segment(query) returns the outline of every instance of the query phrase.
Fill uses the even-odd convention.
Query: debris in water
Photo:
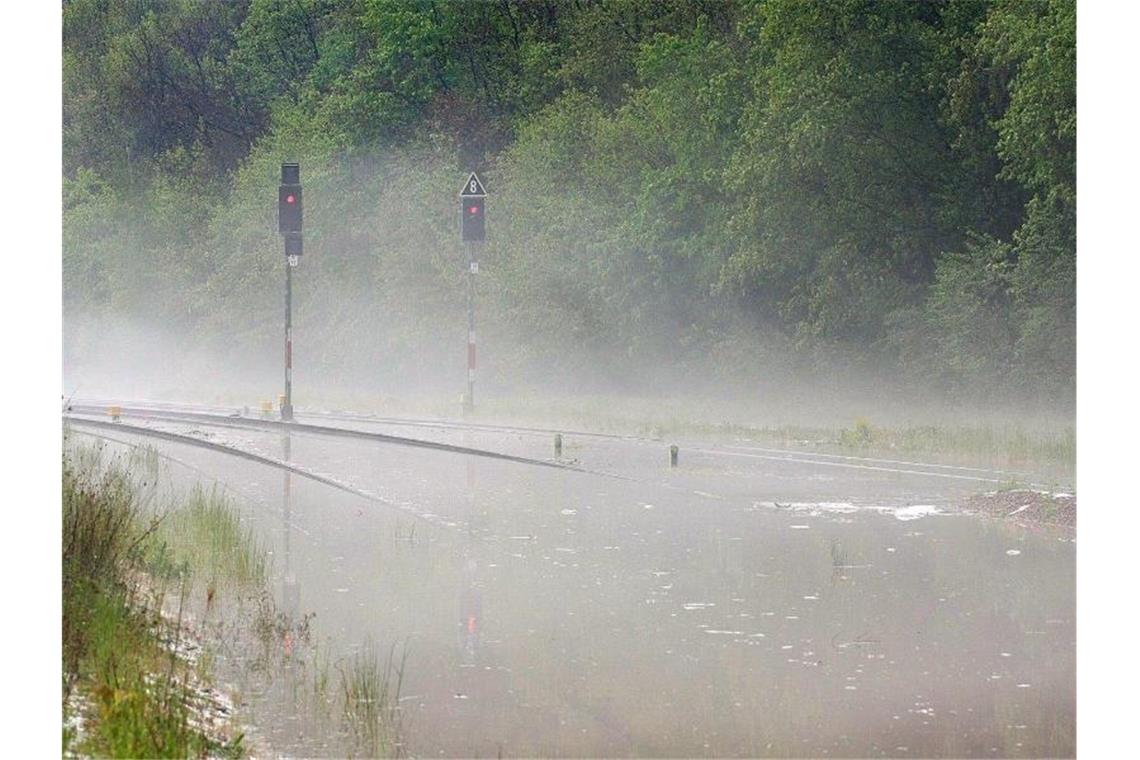
[[[930,515],[942,514],[934,505],[914,505],[893,510],[893,513],[896,519],[906,521],[918,519]]]

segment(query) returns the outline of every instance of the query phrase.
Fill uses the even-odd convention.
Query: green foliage
[[[64,5],[64,296],[68,315],[117,314],[176,326],[194,339],[246,354],[278,330],[280,261],[271,200],[281,160],[300,160],[306,187],[306,272],[296,294],[316,345],[352,345],[314,358],[341,367],[369,348],[406,363],[432,364],[429,316],[463,308],[455,248],[453,186],[464,170],[476,167],[495,190],[482,287],[489,304],[480,327],[511,347],[495,364],[510,373],[539,360],[547,367],[616,355],[615,377],[664,354],[697,368],[713,353],[734,357],[730,372],[772,372],[757,333],[814,367],[819,354],[861,354],[867,363],[963,396],[986,384],[1071,398],[1075,372],[1075,3],[1070,0],[954,0],[947,2],[800,0],[437,3],[378,0],[222,3],[77,0]],[[391,313],[416,326],[409,335],[387,326]]]
[[[395,645],[390,650],[382,667],[374,643],[367,639],[365,643],[342,667],[338,665],[340,676],[340,694],[345,720],[364,754],[373,757],[385,757],[395,755],[399,749],[394,744],[400,734],[399,701],[407,658],[406,648],[398,664],[395,660]]]
[[[936,381],[953,388],[980,390],[977,384],[985,379],[987,392],[1010,378],[1017,338],[1013,317],[1012,273],[1015,267],[1011,245],[990,238],[982,238],[970,242],[962,253],[946,253],[937,263],[935,277],[923,309],[892,315],[891,338],[899,345],[906,364],[918,382]]]
[[[168,514],[146,546],[146,562],[151,573],[159,577],[174,579],[195,575],[210,588],[216,588],[221,581],[252,587],[264,583],[267,576],[267,557],[264,549],[258,544],[250,528],[242,526],[238,513],[226,497],[213,489],[206,491],[199,487],[192,492],[186,501]]]
[[[742,124],[745,139],[731,166],[733,186],[744,199],[737,223],[740,246],[727,273],[747,295],[780,302],[780,315],[803,334],[869,342],[881,334],[884,315],[915,302],[931,276],[938,252],[957,247],[963,230],[955,212],[956,192],[961,185],[946,129],[940,122],[938,83],[954,63],[939,33],[941,20],[934,5],[905,2],[768,2],[756,8],[760,39],[751,78],[754,95]]]
[[[878,443],[881,437],[866,418],[860,418],[855,421],[853,428],[840,430],[839,441],[841,445],[851,447],[866,447]]]
[[[95,604],[104,588],[116,595],[114,600],[119,603],[124,592],[123,578],[130,566],[131,554],[139,539],[143,522],[135,485],[126,471],[118,468],[102,469],[97,449],[85,449],[64,458],[63,466],[62,507],[63,511],[62,564],[63,598],[63,656],[65,684],[69,683],[78,675],[80,662],[91,647],[96,614]]]
[[[150,454],[104,463],[99,448],[68,447],[64,457],[62,487],[63,526],[62,547],[63,587],[62,649],[65,713],[70,709],[83,709],[86,728],[83,736],[65,729],[64,751],[102,757],[181,757],[214,755],[242,757],[241,736],[223,745],[194,726],[192,703],[196,697],[189,686],[188,666],[162,643],[180,638],[180,628],[162,617],[162,596],[142,592],[139,579],[147,546],[160,521],[148,515],[147,499],[156,469]],[[74,692],[82,697],[76,702],[69,699]]]

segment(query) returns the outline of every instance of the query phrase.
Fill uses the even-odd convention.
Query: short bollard
[[[273,409],[273,405],[271,401],[261,401],[261,412],[263,417],[267,417],[271,414]]]
[[[109,406],[108,412],[113,422],[120,422],[121,418],[121,407],[117,406]]]
[[[562,436],[559,432],[554,435],[554,455],[556,459],[561,457],[562,453]]]
[[[679,450],[677,445],[671,445],[669,450],[670,462],[670,467],[677,467],[678,461],[678,454]]]

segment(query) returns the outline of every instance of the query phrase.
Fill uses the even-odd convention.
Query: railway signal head
[[[302,229],[302,188],[300,184],[298,164],[282,164],[281,183],[279,187],[279,232],[286,235],[293,234],[300,234]]]
[[[486,191],[476,174],[472,171],[460,192],[461,210],[461,229],[463,241],[485,241],[485,201]]]
[[[483,197],[466,197],[461,199],[462,207],[462,241],[485,241],[485,206]]]

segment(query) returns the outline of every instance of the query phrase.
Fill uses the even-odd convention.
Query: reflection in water
[[[478,580],[478,561],[473,558],[467,558],[463,573],[463,580],[459,598],[459,640],[463,667],[471,667],[475,665],[481,641],[481,632],[483,609],[483,592]]]
[[[283,496],[282,519],[284,562],[282,581],[281,603],[284,613],[289,621],[297,618],[299,611],[300,590],[293,564],[291,544],[292,506],[292,476],[290,470],[284,470],[283,479]],[[291,628],[286,628],[282,643],[285,657],[292,656],[295,642]],[[287,429],[282,437],[283,453],[283,460],[287,462],[291,461],[291,434]]]
[[[461,667],[474,667],[478,658],[483,620],[483,590],[478,578],[479,564],[473,553],[477,550],[478,540],[477,536],[484,522],[478,502],[476,487],[476,467],[474,457],[465,456],[465,492],[467,520],[466,543],[464,549],[465,560],[461,575],[458,611],[458,640],[460,652]]]

